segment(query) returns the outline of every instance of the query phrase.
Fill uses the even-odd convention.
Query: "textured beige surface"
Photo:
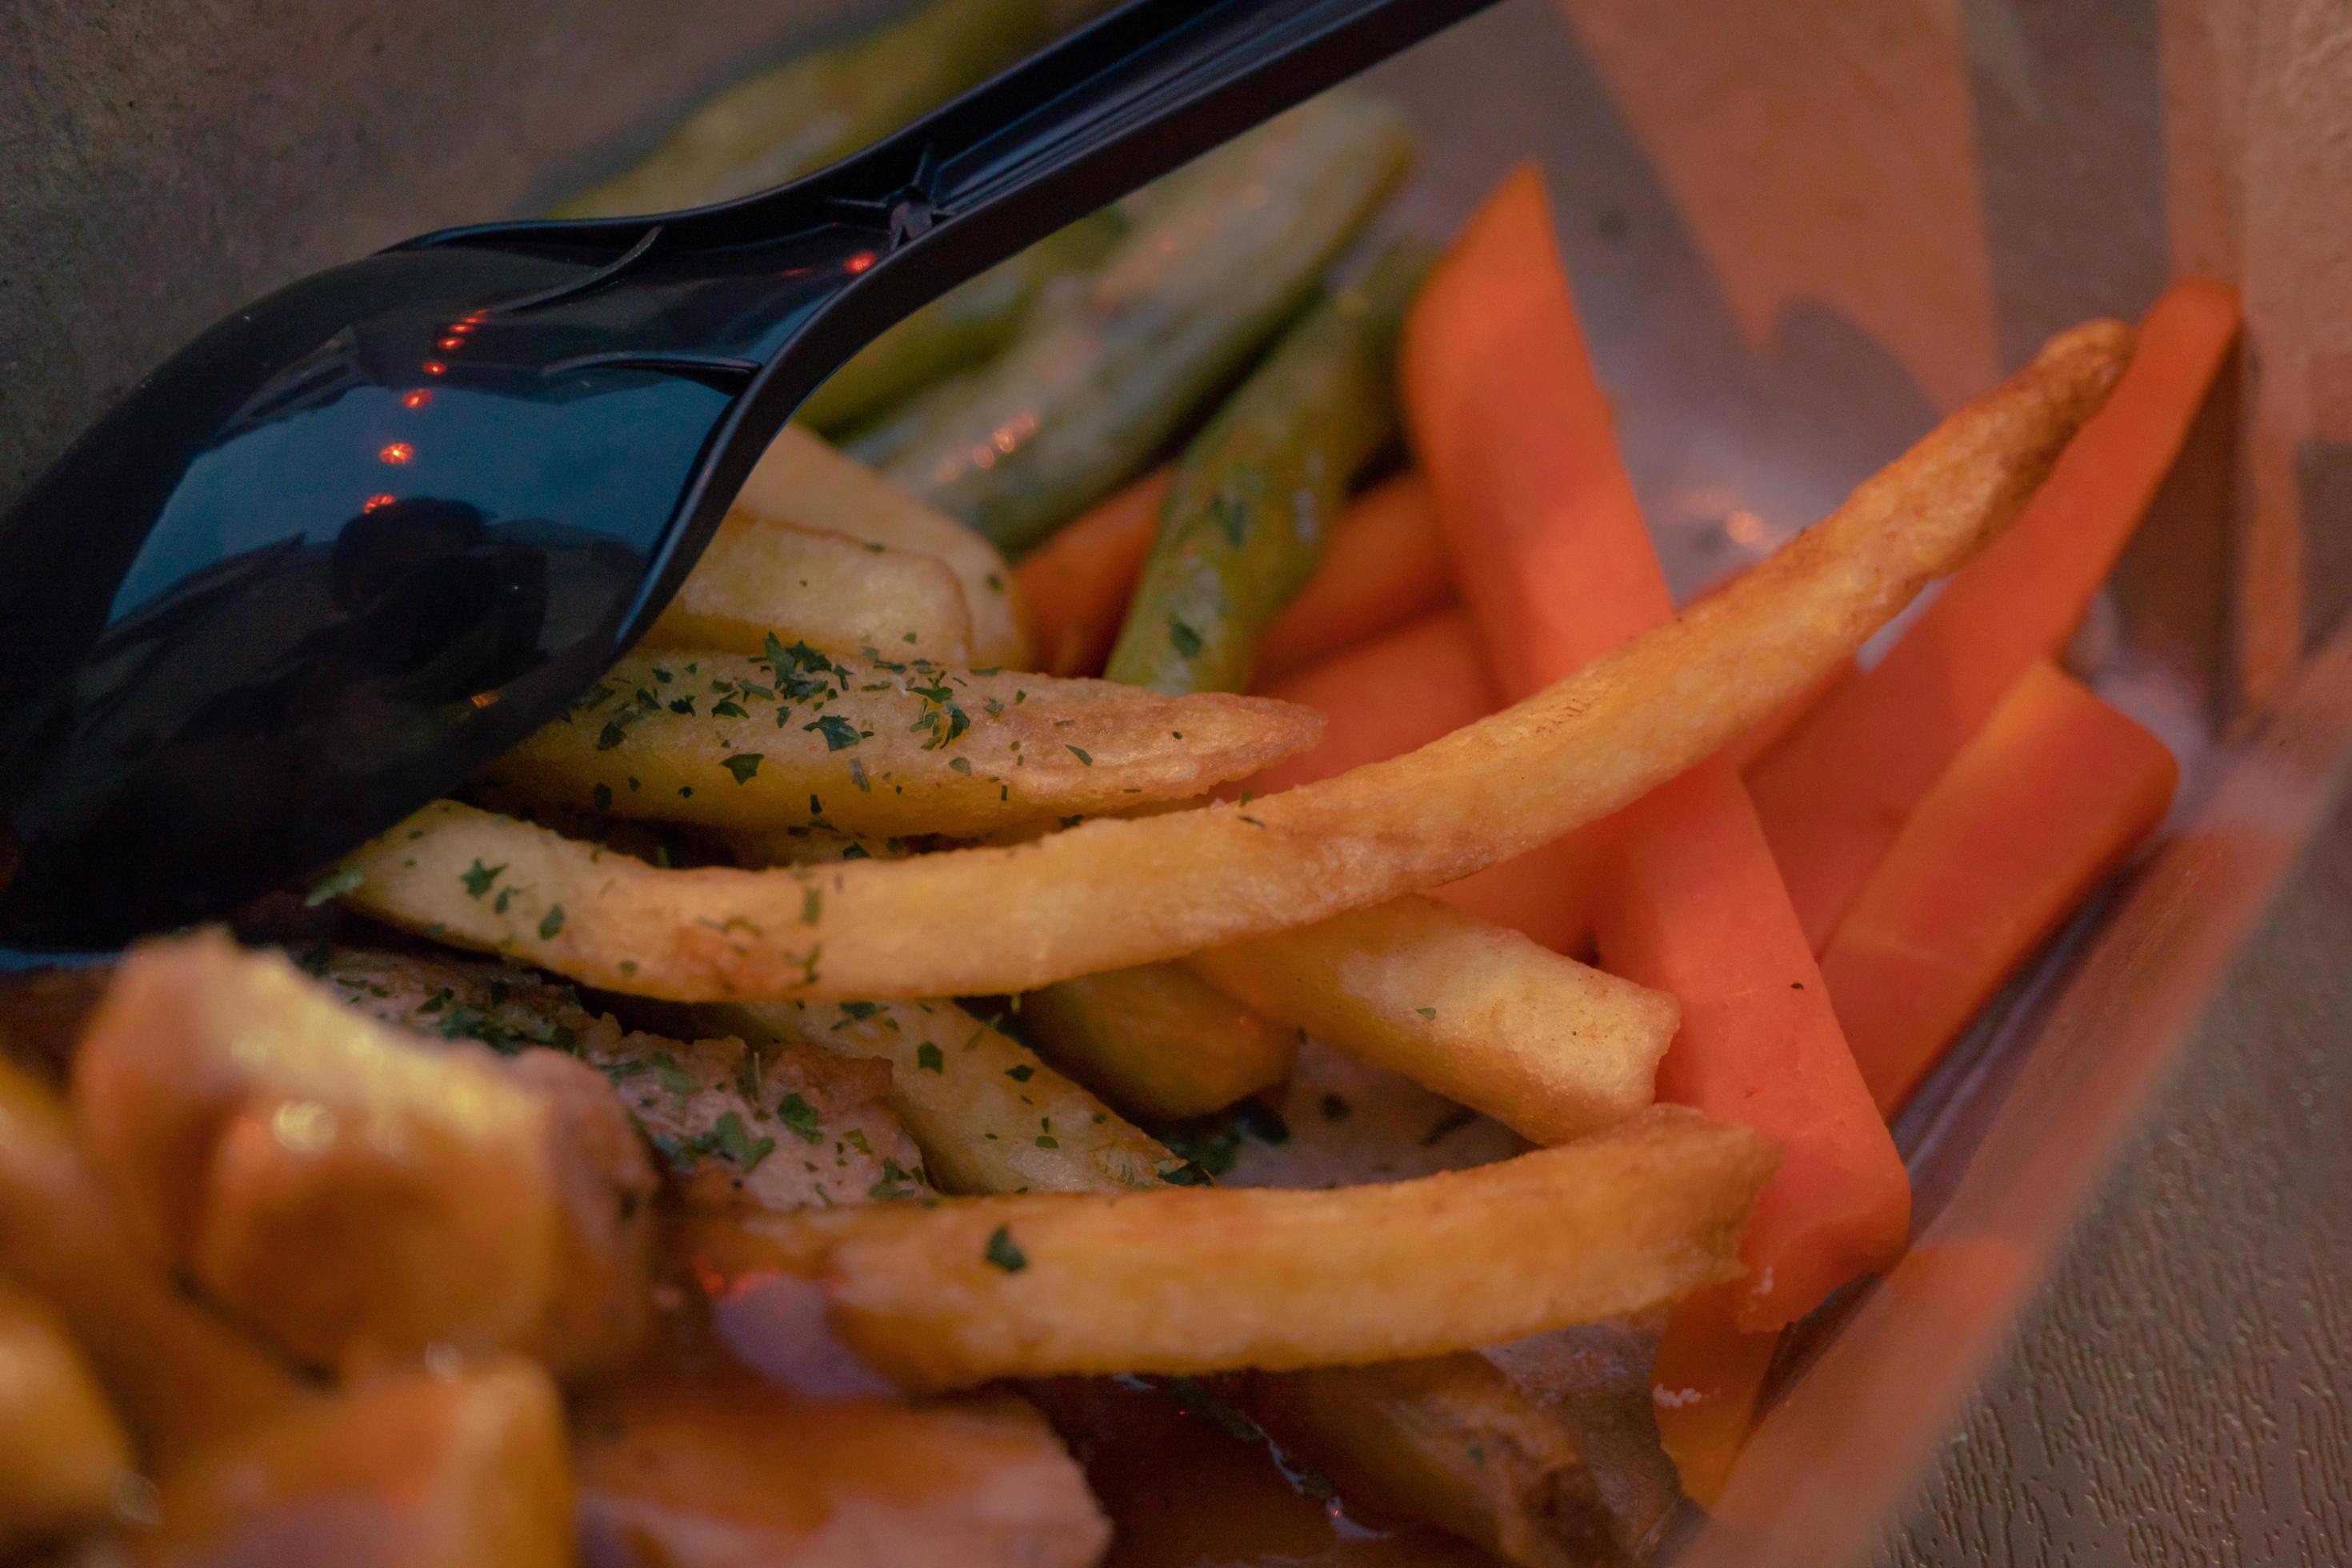
[[[2331,1563],[2352,1561],[2352,805],[2347,805],[2234,973],[2180,1072],[2113,1178],[1998,1373],[1938,1457],[1928,1486],[1879,1561],[1885,1568],[1972,1563],[2033,1565]]]

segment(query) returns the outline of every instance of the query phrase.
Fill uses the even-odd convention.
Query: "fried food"
[[[634,655],[623,660],[563,719],[541,730],[488,770],[489,782],[539,801],[725,831],[812,827],[853,834],[980,834],[1198,796],[1312,744],[1322,728],[1318,714],[1272,700],[1214,694],[1171,698],[1110,683],[830,657],[803,645],[772,644],[764,660],[712,653]],[[493,909],[507,888],[488,888]]]
[[[1028,664],[1028,637],[1008,564],[987,540],[805,430],[789,425],[778,432],[739,492],[733,510],[938,560],[947,564],[958,580],[971,623],[971,659],[981,667],[1023,668]]]
[[[0,1551],[102,1521],[117,1488],[132,1468],[126,1433],[82,1354],[67,1335],[65,1325],[43,1303],[0,1280]]]
[[[561,1402],[544,1370],[521,1357],[501,1355],[470,1364],[397,1373],[310,1405],[236,1441],[222,1444],[160,1477],[157,1528],[142,1541],[142,1562],[161,1568],[231,1563],[329,1563],[342,1568],[571,1568],[575,1562],[572,1479]]]
[[[530,961],[609,988],[678,999],[816,999],[1000,993],[1164,958],[1337,914],[1469,874],[1609,814],[1703,760],[1846,657],[1930,580],[1961,563],[2015,513],[2073,432],[2105,395],[2130,349],[2128,328],[2097,322],[2060,336],[2004,386],[1957,413],[1822,522],[1724,590],[1517,706],[1402,756],[1267,798],[1134,820],[1096,820],[1021,847],[974,849],[798,872],[665,871],[449,802],[429,806],[344,860],[356,906],[394,923]],[[504,911],[464,895],[462,877],[477,862],[511,864],[530,892]]]
[[[1181,1120],[1214,1111],[1281,1081],[1288,1073],[1296,1047],[1296,1036],[1177,964],[1153,964],[1078,977],[1028,994],[1020,1000],[1020,1016],[1025,1031],[1049,1060],[1096,1088],[1124,1112],[1154,1120]]]
[[[139,946],[120,963],[75,1060],[72,1099],[79,1132],[147,1256],[189,1274],[215,1299],[306,1362],[346,1367],[417,1352],[428,1345],[530,1349],[560,1368],[575,1369],[615,1359],[643,1327],[652,1174],[623,1110],[602,1079],[574,1059],[541,1050],[508,1062],[480,1046],[436,1043],[387,1029],[350,1011],[278,955],[242,953],[217,933]]]
[[[169,1460],[274,1419],[308,1396],[288,1370],[177,1289],[131,1246],[113,1201],[75,1143],[68,1110],[50,1090],[18,1067],[0,1058],[0,1273],[54,1310],[71,1331],[146,1456]]]
[[[704,1025],[761,1041],[795,1043],[890,1063],[892,1106],[923,1150],[923,1168],[940,1189],[950,1193],[1074,1192],[1149,1188],[1188,1176],[1183,1162],[1111,1111],[1092,1095],[1044,1064],[1031,1051],[950,1000],[936,999],[885,1003],[718,1005],[694,1009]],[[914,1196],[911,1189],[879,1195]]]
[[[1433,900],[1412,895],[1317,923],[1197,953],[1183,961],[1192,972],[1264,1016],[1298,1027],[1493,1117],[1538,1143],[1559,1143],[1623,1120],[1651,1104],[1655,1069],[1675,1032],[1680,1011],[1673,997],[1553,953],[1522,935]]]
[[[1082,1568],[1097,1561],[1111,1533],[1077,1467],[1033,1407],[1005,1398],[916,1406],[877,1399],[794,1401],[737,1379],[725,1386],[635,1389],[588,1406],[578,1452],[583,1544],[589,1561],[816,1568],[852,1563],[890,1564],[892,1568]]]
[[[784,523],[738,508],[729,513],[686,581],[643,640],[650,649],[715,649],[756,657],[770,636],[843,655],[879,649],[877,657],[924,658],[950,666],[971,663],[972,622],[956,573],[936,557],[828,531]]]
[[[1446,1353],[1654,1306],[1736,1273],[1738,1233],[1777,1156],[1750,1131],[1662,1106],[1575,1144],[1411,1182],[1315,1192],[1214,1188],[1113,1195],[1030,1195],[779,1219],[824,1279],[835,1329],[863,1358],[912,1389],[950,1388],[1006,1376],[1118,1372],[1178,1373],[1337,1365]]]

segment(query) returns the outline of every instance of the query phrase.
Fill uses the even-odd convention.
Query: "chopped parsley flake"
[[[764,757],[760,752],[738,752],[724,759],[722,764],[739,785],[746,784],[756,774]]]
[[[1027,1082],[1034,1075],[1034,1068],[1031,1064],[1020,1063],[1005,1070],[1005,1076],[1017,1082]]]
[[[746,1173],[755,1169],[776,1148],[773,1137],[762,1137],[755,1141],[751,1138],[737,1111],[728,1110],[718,1118],[712,1129],[713,1142],[718,1151],[741,1166]]]
[[[563,907],[560,903],[550,906],[538,927],[538,934],[541,940],[551,940],[563,929],[565,919]]]
[[[776,1118],[782,1126],[807,1142],[814,1144],[821,1141],[822,1135],[821,1122],[817,1112],[798,1091],[787,1093],[777,1108]],[[859,1136],[854,1132],[851,1137],[855,1140]]]
[[[987,1263],[1006,1273],[1017,1273],[1028,1268],[1028,1259],[1013,1239],[1009,1226],[1001,1225],[990,1235],[983,1250],[983,1258]]]
[[[1203,642],[1199,633],[1179,617],[1171,616],[1169,625],[1170,640],[1179,656],[1188,659],[1197,657],[1202,649]]]
[[[1087,751],[1075,745],[1067,745],[1066,748],[1083,765],[1093,766],[1093,759]]]
[[[460,879],[470,897],[478,902],[506,868],[506,864],[486,868],[478,858]]]
[[[825,742],[828,751],[837,751],[856,745],[862,738],[853,721],[838,715],[824,715],[813,722],[803,726],[803,731],[820,732]]]
[[[919,1070],[943,1074],[943,1054],[935,1043],[924,1042],[918,1046],[917,1063]]]
[[[1436,1008],[1430,1006],[1420,1006],[1415,1009],[1416,1013],[1424,1019],[1433,1020],[1437,1015]]]

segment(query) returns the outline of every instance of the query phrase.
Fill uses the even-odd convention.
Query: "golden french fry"
[[[1095,820],[1034,844],[794,871],[662,870],[447,802],[429,806],[343,861],[358,908],[465,945],[504,951],[600,986],[684,1000],[982,994],[1027,990],[1079,974],[1155,961],[1314,921],[1456,879],[1608,815],[1703,759],[1846,657],[1932,578],[1960,564],[2013,516],[2080,422],[2098,406],[2129,352],[2129,328],[2099,322],[2060,336],[2011,382],[1953,416],[1829,517],[1724,590],[1520,704],[1405,755],[1263,799],[1131,820]],[[458,879],[483,857],[513,864],[534,894],[504,912],[463,896]]]
[[[1296,1048],[1296,1037],[1176,964],[1152,964],[1083,976],[1027,994],[1020,1002],[1026,1031],[1050,1060],[1091,1083],[1125,1112],[1161,1119],[1191,1118],[1221,1109],[1286,1078]]]
[[[46,1306],[0,1279],[0,1552],[104,1521],[118,1483],[128,1478],[132,1467],[128,1438],[82,1354],[67,1336],[64,1326]]]
[[[736,510],[937,559],[956,574],[971,625],[971,660],[980,666],[1021,668],[1028,664],[1028,641],[1008,565],[986,538],[922,501],[800,426],[789,426],[779,431],[745,482],[734,504]]]
[[[205,1451],[160,1477],[157,1529],[142,1539],[140,1561],[162,1568],[240,1563],[327,1561],[352,1564],[433,1563],[442,1568],[570,1568],[576,1562],[572,1469],[560,1398],[541,1367],[509,1355],[468,1366],[394,1373],[316,1403],[242,1437]]]
[[[1297,1026],[1499,1120],[1536,1143],[1560,1143],[1623,1120],[1652,1103],[1655,1068],[1679,1025],[1679,1006],[1672,996],[1553,953],[1517,931],[1491,924],[1450,905],[1417,895],[1189,956],[1187,968],[1266,1017]]]
[[[74,1063],[73,1103],[82,1141],[149,1255],[187,1271],[215,1299],[306,1360],[345,1366],[419,1352],[429,1344],[525,1348],[566,1369],[611,1361],[627,1349],[644,1322],[652,1174],[623,1110],[600,1075],[569,1058],[543,1050],[507,1062],[477,1045],[444,1045],[391,1030],[348,1008],[277,954],[242,952],[215,932],[135,948],[118,966]]]
[[[769,636],[850,657],[868,648],[887,658],[924,658],[951,666],[971,663],[971,625],[958,576],[943,561],[896,547],[775,521],[738,508],[730,512],[682,586],[643,640],[647,648],[719,649],[748,656],[761,654]]]
[[[1185,1164],[1020,1045],[949,999],[884,1003],[713,1005],[694,1009],[702,1026],[751,1040],[814,1045],[841,1054],[884,1059],[892,1066],[891,1105],[923,1152],[924,1169],[941,1190],[957,1193],[1084,1192],[1154,1187]]]
[[[777,648],[766,661],[712,652],[635,654],[621,661],[565,718],[541,729],[488,771],[493,784],[551,804],[726,829],[823,826],[851,834],[971,834],[1196,796],[1314,743],[1323,721],[1313,710],[1269,699],[1216,693],[1170,697],[1126,685],[1001,672],[986,676],[929,664],[837,659],[802,646]]]
[[[1737,1240],[1778,1154],[1754,1131],[1680,1108],[1660,1107],[1577,1143],[1409,1182],[1322,1191],[1203,1188],[1113,1195],[1042,1194],[951,1201],[929,1209],[855,1210],[762,1221],[786,1234],[799,1226],[821,1262],[835,1331],[868,1362],[911,1388],[950,1388],[1000,1377],[1112,1372],[1180,1373],[1351,1364],[1465,1350],[1654,1306],[1738,1272]]]
[[[1034,1409],[1013,1399],[910,1405],[876,1398],[792,1399],[750,1379],[714,1385],[630,1389],[588,1404],[578,1444],[583,1562],[695,1564],[887,1564],[919,1568],[1080,1568],[1098,1562],[1111,1533],[1077,1467]]]

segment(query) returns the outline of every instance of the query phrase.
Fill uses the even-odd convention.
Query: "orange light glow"
[[[495,705],[499,700],[499,693],[494,690],[473,693],[467,700],[470,705],[478,710],[486,710]]]
[[[395,498],[388,493],[379,493],[367,499],[363,504],[362,510],[370,513],[394,502]]]
[[[425,361],[421,367],[425,374],[437,376],[445,374],[446,367],[442,362],[435,361]]]
[[[469,319],[463,319],[451,324],[448,329],[451,334],[462,337],[472,331],[477,323]]]
[[[872,267],[877,258],[873,251],[860,251],[848,258],[845,264],[846,270],[854,274],[861,273]]]
[[[418,409],[427,406],[431,402],[432,395],[429,390],[418,389],[406,392],[400,400],[404,406],[410,409]]]
[[[393,442],[383,447],[378,455],[381,461],[393,465],[403,465],[410,461],[414,455],[414,446],[405,442]]]
[[[454,350],[464,346],[464,338],[457,336],[447,336],[438,341],[436,346],[444,350]]]

